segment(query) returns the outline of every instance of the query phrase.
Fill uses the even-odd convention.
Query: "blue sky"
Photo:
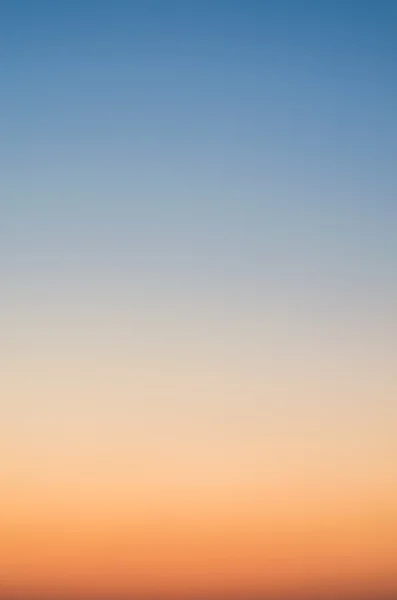
[[[246,293],[248,298],[291,298],[291,303],[313,299],[327,312],[334,301],[348,314],[355,313],[362,302],[374,315],[382,309],[391,315],[395,302],[396,210],[397,177],[395,171],[397,130],[396,37],[397,8],[394,2],[316,2],[202,1],[86,2],[3,1],[0,14],[1,87],[0,114],[2,129],[0,155],[3,168],[0,189],[2,262],[7,274],[3,282],[23,285],[28,273],[35,286],[55,287],[61,272],[77,289],[79,277],[96,278],[113,286],[141,287],[150,276],[159,281],[160,295],[185,287],[213,293],[219,288],[229,295]]]

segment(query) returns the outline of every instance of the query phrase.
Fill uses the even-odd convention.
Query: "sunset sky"
[[[397,590],[397,3],[385,0],[124,0],[1,0],[0,13],[0,598],[138,598],[267,597],[278,595],[338,598]]]

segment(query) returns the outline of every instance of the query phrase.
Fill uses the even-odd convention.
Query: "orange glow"
[[[128,486],[112,487],[112,498],[105,494],[105,486],[93,485],[54,494],[36,489],[24,494],[22,489],[9,484],[8,493],[4,494],[0,508],[0,580],[10,592],[35,595],[68,594],[73,596],[99,594],[181,596],[210,593],[294,593],[301,589],[345,590],[397,587],[397,495],[388,490],[386,494],[368,493],[365,503],[353,494],[345,495],[339,491],[323,497],[311,487],[287,491],[263,486],[215,489],[151,488]]]

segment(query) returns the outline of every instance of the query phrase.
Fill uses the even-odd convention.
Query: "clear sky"
[[[392,1],[114,0],[3,0],[0,4],[0,488],[0,579],[10,590],[96,589],[148,591],[153,577],[159,582],[156,591],[217,590],[282,589],[287,581],[292,591],[311,582],[343,587],[368,578],[376,585],[388,585],[397,568],[397,445],[397,166],[397,3]],[[66,550],[60,543],[67,530]]]

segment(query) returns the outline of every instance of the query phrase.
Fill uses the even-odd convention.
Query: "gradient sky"
[[[80,1],[3,0],[0,5],[0,526],[0,591],[84,591],[157,592],[277,590],[294,592],[301,588],[397,587],[397,305],[397,3],[390,1],[292,1],[214,0]]]

